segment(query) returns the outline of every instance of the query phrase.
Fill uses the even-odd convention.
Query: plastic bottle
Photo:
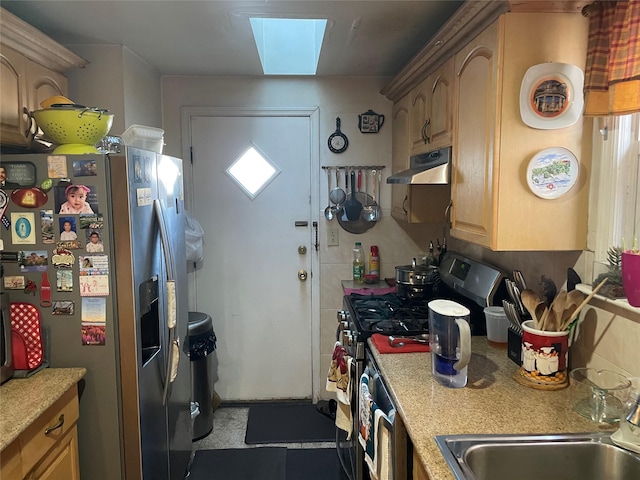
[[[380,274],[379,265],[379,251],[377,246],[373,245],[370,250],[369,267],[369,275],[375,275],[376,281],[379,277],[379,272]]]
[[[354,283],[364,283],[364,253],[362,247],[361,242],[356,242],[353,251],[353,279]]]

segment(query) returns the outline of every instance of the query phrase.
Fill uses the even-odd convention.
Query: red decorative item
[[[10,312],[13,344],[12,349],[13,358],[16,370],[32,370],[42,365],[44,354],[43,355],[42,335],[40,313],[36,306],[28,303],[20,302],[12,302],[10,305]]]
[[[622,280],[625,293],[630,305],[636,307],[640,307],[640,253],[631,253],[631,251],[622,252],[621,265]]]

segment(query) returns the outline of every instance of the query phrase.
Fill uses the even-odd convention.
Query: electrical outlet
[[[339,245],[338,228],[334,227],[332,227],[327,229],[327,245],[330,246],[335,246]]]

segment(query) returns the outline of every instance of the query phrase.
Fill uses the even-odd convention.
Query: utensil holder
[[[507,334],[507,352],[508,356],[516,365],[521,366],[522,364],[521,352],[522,340],[522,333],[515,330],[513,326],[509,326]]]
[[[522,357],[522,366],[514,375],[514,379],[521,384],[533,388],[544,390],[557,390],[565,388],[569,385],[567,370],[568,360],[568,331],[544,331],[533,328],[533,320],[528,320],[522,323],[523,332],[521,345]]]

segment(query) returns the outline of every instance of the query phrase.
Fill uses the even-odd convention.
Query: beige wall
[[[115,115],[110,135],[121,135],[132,123],[162,128],[160,77],[160,73],[127,48],[119,45],[104,45],[76,46],[72,45],[67,47],[91,63],[83,69],[70,70],[67,74],[69,81],[69,95],[72,100],[83,105],[107,109]]]

